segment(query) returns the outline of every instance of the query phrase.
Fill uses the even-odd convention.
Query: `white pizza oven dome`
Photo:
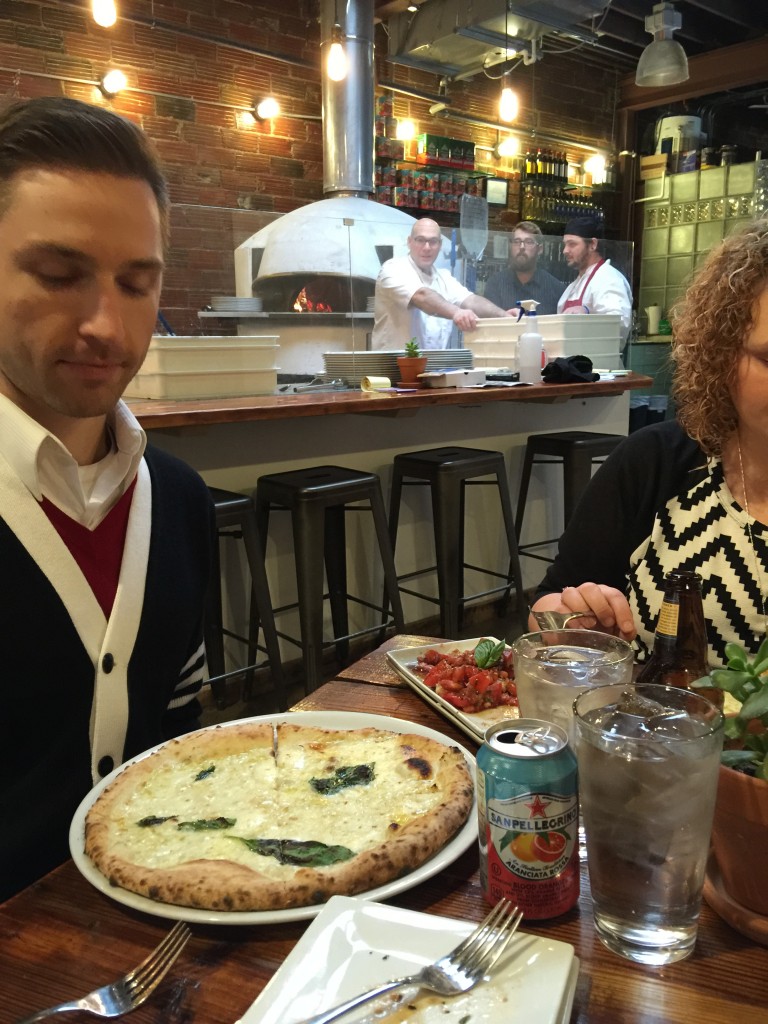
[[[243,242],[235,252],[236,292],[238,296],[262,298],[265,311],[289,311],[302,291],[336,311],[365,310],[367,297],[373,295],[375,281],[382,263],[393,256],[407,253],[406,240],[415,219],[401,210],[355,196],[337,196],[303,207],[284,215]]]

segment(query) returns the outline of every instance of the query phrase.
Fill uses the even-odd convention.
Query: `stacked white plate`
[[[383,351],[377,350],[356,352],[327,352],[323,355],[325,366],[325,376],[327,380],[339,378],[345,380],[350,387],[359,387],[363,377],[375,376],[388,377],[394,385],[399,378],[397,357],[404,355],[404,351]],[[472,352],[464,349],[451,349],[447,350],[427,350],[423,353],[427,358],[427,370],[440,370],[448,368],[473,368]]]
[[[369,296],[367,299],[367,303],[366,308],[367,312],[374,312],[375,304],[375,296]]]
[[[362,352],[332,352],[324,353],[326,379],[342,378],[351,387],[359,387],[363,378],[372,376],[387,377],[394,383],[398,376],[397,355],[402,353],[387,351],[364,351]]]
[[[427,371],[438,370],[448,368],[473,368],[473,355],[470,349],[447,349],[443,350],[428,350],[424,353],[427,357]]]
[[[214,311],[221,312],[261,312],[263,309],[263,302],[261,298],[255,297],[212,296],[211,301],[211,306]]]

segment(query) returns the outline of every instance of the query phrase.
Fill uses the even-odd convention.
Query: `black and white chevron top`
[[[723,664],[725,643],[736,640],[754,654],[766,632],[758,579],[744,511],[736,504],[727,487],[719,460],[707,458],[675,422],[665,422],[635,432],[622,443],[595,475],[561,539],[557,558],[546,574],[536,596],[594,580],[626,591],[637,624],[639,657],[642,661],[653,644],[655,625],[662,601],[665,573],[674,570],[688,570],[700,573],[711,665]],[[764,589],[768,584],[768,530],[752,519],[752,531]]]

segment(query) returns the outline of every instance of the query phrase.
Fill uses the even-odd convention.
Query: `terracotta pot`
[[[768,872],[766,868],[766,852],[768,848],[768,782],[750,777],[721,765],[713,825],[712,844],[725,891],[737,903],[762,915],[768,915]]]
[[[400,378],[403,383],[409,383],[416,382],[419,374],[425,372],[427,364],[427,357],[423,356],[418,357],[398,356],[397,361],[400,374]]]

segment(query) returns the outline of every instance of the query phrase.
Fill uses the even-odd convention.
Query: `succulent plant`
[[[405,356],[411,358],[419,358],[421,354],[415,337],[406,343],[405,348]]]
[[[768,781],[768,637],[762,643],[754,658],[750,659],[743,647],[736,643],[728,643],[725,649],[727,664],[725,668],[713,670],[707,680],[730,695],[740,705],[736,715],[727,715],[725,725],[725,738],[732,743],[722,753],[722,763]]]

